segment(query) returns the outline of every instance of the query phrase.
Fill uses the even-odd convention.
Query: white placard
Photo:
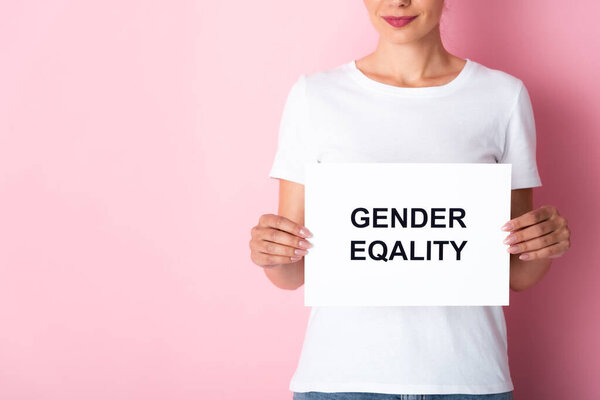
[[[305,257],[305,305],[312,306],[488,305],[509,305],[509,275],[510,255],[502,241],[509,234],[499,228],[510,219],[511,164],[471,163],[314,163],[306,165],[305,200],[305,224],[314,236],[309,239],[313,245]]]

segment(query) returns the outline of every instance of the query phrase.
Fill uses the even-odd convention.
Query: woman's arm
[[[295,182],[279,179],[279,198],[278,215],[285,217],[303,226],[304,226],[304,185]],[[304,256],[301,259],[293,263],[285,264],[272,268],[265,268],[264,271],[269,280],[276,286],[283,289],[294,290],[300,287],[304,282]]]
[[[511,190],[511,222],[513,227],[509,229],[512,233],[506,238],[513,238],[510,251],[510,288],[516,291],[524,290],[534,285],[542,279],[549,269],[553,258],[560,256],[566,252],[570,246],[570,231],[565,217],[559,215],[555,207],[551,206],[544,206],[533,211],[533,188]],[[518,258],[526,253],[530,258],[523,260]]]
[[[512,235],[515,239],[511,246],[512,250],[510,258],[510,288],[516,291],[522,291],[534,285],[542,279],[549,269],[553,258],[563,255],[570,246],[570,231],[565,217],[559,215],[555,207],[551,206],[545,206],[533,211],[533,188],[511,190],[511,221],[514,226],[510,230]],[[285,217],[304,227],[304,186],[295,182],[280,179],[278,215]],[[296,262],[279,265],[275,267],[264,269],[265,274],[274,285],[282,289],[295,290],[304,284],[304,256]],[[528,254],[531,259],[523,260],[518,257],[523,254]],[[313,246],[306,240],[309,244],[308,248]]]

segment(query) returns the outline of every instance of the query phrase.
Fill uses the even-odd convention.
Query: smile
[[[383,16],[385,17],[381,17],[388,22],[391,25],[395,27],[402,27],[408,24],[416,18],[418,16],[402,16],[398,17],[392,16]]]

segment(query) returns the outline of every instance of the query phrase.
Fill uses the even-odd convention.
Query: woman
[[[469,59],[462,59],[446,51],[440,38],[439,22],[444,6],[443,0],[364,0],[372,24],[380,35],[376,50],[363,58],[343,64],[329,70],[300,76],[290,90],[281,120],[278,150],[269,176],[280,179],[278,215],[264,214],[252,231],[251,258],[277,287],[294,290],[304,283],[304,256],[309,250],[311,232],[304,226],[304,164],[313,162],[495,162],[512,164],[511,220],[502,228],[510,233],[504,243],[510,244],[510,288],[521,291],[537,283],[549,269],[552,258],[563,255],[570,246],[570,232],[565,218],[551,205],[533,210],[532,187],[542,186],[536,163],[536,133],[529,95],[521,80],[504,72],[486,67]],[[513,387],[508,367],[505,320],[501,306],[471,307],[313,307],[297,369],[290,383],[295,399],[490,399],[512,399]]]

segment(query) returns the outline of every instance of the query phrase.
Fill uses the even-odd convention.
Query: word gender
[[[400,227],[407,228],[417,228],[424,227],[430,222],[431,228],[452,228],[457,222],[461,227],[467,228],[463,220],[466,214],[464,208],[431,208],[429,213],[424,208],[411,208],[409,213],[407,208],[402,208],[400,213],[397,208],[373,208],[371,217],[370,210],[363,208],[355,208],[351,214],[351,221],[354,226],[358,228],[363,228],[371,226],[374,228],[395,228],[397,223]],[[444,220],[449,213],[447,226],[444,222],[437,223],[436,220]]]

